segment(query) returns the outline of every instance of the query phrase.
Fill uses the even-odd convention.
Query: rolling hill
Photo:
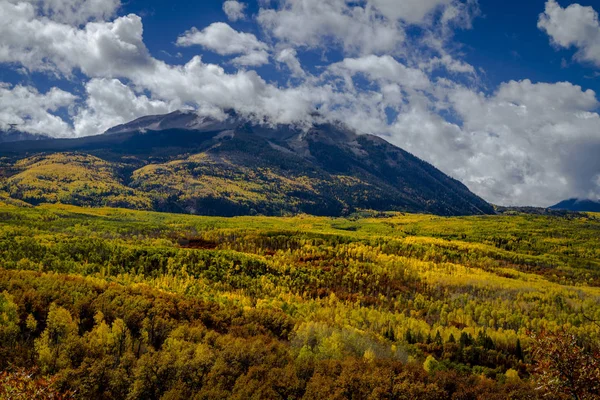
[[[34,204],[45,202],[92,206],[115,206],[150,210],[207,215],[280,215],[302,213],[333,216],[346,215],[361,209],[428,213],[442,215],[469,215],[494,213],[493,208],[458,181],[451,178],[424,161],[376,136],[356,134],[340,123],[327,123],[304,129],[288,125],[270,126],[255,123],[232,112],[223,120],[200,116],[192,112],[180,111],[166,115],[144,117],[109,130],[105,134],[84,138],[5,143],[0,150],[0,161],[4,169],[0,190],[11,198]]]

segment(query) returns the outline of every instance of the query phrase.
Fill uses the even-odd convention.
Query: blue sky
[[[480,15],[473,20],[473,29],[456,30],[456,44],[465,61],[483,70],[482,79],[486,90],[492,91],[503,82],[511,80],[529,79],[541,82],[568,81],[600,93],[600,76],[595,76],[595,68],[570,61],[577,49],[557,49],[549,44],[548,35],[537,28],[538,15],[544,10],[545,0],[508,0],[501,2],[490,0],[479,0]],[[122,5],[118,14],[124,15],[132,13],[142,16],[144,26],[144,37],[146,45],[155,57],[173,63],[182,63],[198,53],[198,48],[183,49],[175,45],[177,37],[185,30],[195,27],[202,28],[218,21],[227,22],[236,29],[261,36],[261,28],[251,20],[229,22],[223,8],[223,0],[207,0],[196,2],[150,0],[146,1],[130,0]],[[27,80],[40,88],[70,83],[42,75],[25,76],[16,72],[11,66],[1,65],[0,78],[3,82],[22,83]],[[321,65],[321,49],[308,52],[301,57],[306,62],[305,67]],[[271,67],[262,69],[265,78],[271,80],[287,79]],[[246,13],[251,16],[259,11],[258,1],[247,1]],[[223,58],[208,51],[201,54],[209,62],[219,62]],[[600,0],[580,0],[578,4],[600,8]],[[329,48],[331,59],[342,58],[341,53]],[[174,57],[178,52],[186,56],[181,58]],[[565,6],[572,2],[560,1]],[[564,59],[568,66],[562,65]]]
[[[314,110],[319,107],[321,120],[341,120],[359,132],[376,134],[428,161],[465,184],[487,200],[504,205],[549,205],[569,197],[600,198],[600,105],[597,94],[600,90],[600,0],[530,0],[526,1],[456,0],[217,0],[200,2],[117,0],[0,0],[0,130],[15,129],[64,137],[100,134],[110,127],[144,115],[189,108],[216,116],[231,107],[248,116],[269,124],[286,123],[306,127],[315,122]]]
[[[547,82],[568,81],[599,92],[600,86],[600,79],[594,76],[594,69],[571,61],[576,48],[558,50],[549,45],[548,35],[538,29],[536,25],[540,12],[544,9],[545,0],[514,1],[510,0],[500,2],[487,0],[479,2],[483,17],[475,19],[473,29],[457,32],[456,40],[465,45],[466,61],[485,69],[490,88],[494,88],[501,83],[512,79],[517,80],[529,78],[533,81]],[[583,0],[576,3],[586,6],[595,6],[600,10],[600,1]],[[563,59],[568,62],[567,68],[562,65]],[[566,6],[572,3],[560,1]]]
[[[586,66],[570,61],[576,50],[575,48],[557,50],[549,44],[548,35],[540,31],[537,27],[538,16],[544,9],[545,0],[506,0],[501,2],[493,0],[479,0],[481,15],[473,21],[473,29],[456,31],[456,40],[467,62],[485,70],[484,80],[490,90],[494,90],[500,83],[510,80],[528,79],[544,82],[569,81],[600,93],[600,77],[594,77],[594,70]],[[133,0],[123,7],[125,13],[135,13],[143,16],[144,21],[146,44],[157,57],[169,60],[168,56],[159,52],[166,51],[174,54],[181,52],[189,57],[196,53],[194,49],[183,51],[174,44],[182,29],[189,29],[195,26],[199,28],[207,26],[216,21],[228,22],[220,0],[193,2],[137,1]],[[230,24],[236,29],[260,35],[260,28],[251,21],[238,21]],[[576,3],[586,6],[595,6],[600,11],[600,0],[581,0]],[[249,1],[247,10],[250,15],[258,13],[258,1]],[[310,63],[320,64],[320,51],[312,56],[306,55],[305,59]],[[218,57],[210,53],[203,56],[218,62]],[[568,63],[568,67],[564,68],[561,63],[564,58]],[[573,2],[560,1],[565,6]],[[185,61],[169,59],[172,63]],[[340,53],[331,57],[341,57]],[[277,75],[269,78],[278,79]]]
[[[550,82],[557,81],[569,81],[600,93],[600,77],[594,77],[594,71],[584,65],[569,62],[576,51],[574,48],[558,50],[549,45],[548,36],[537,28],[538,15],[544,10],[545,0],[508,0],[500,2],[492,0],[479,0],[481,15],[473,21],[473,29],[456,31],[456,40],[467,62],[485,70],[484,80],[489,90],[493,90],[501,83],[512,79],[516,80],[528,78],[534,81]],[[184,62],[183,58],[179,60],[169,58],[163,51],[173,54],[180,52],[191,58],[197,51],[193,49],[183,50],[175,45],[175,40],[181,33],[182,28],[205,27],[216,21],[228,22],[220,0],[193,2],[138,1],[132,0],[122,8],[125,13],[135,13],[143,16],[144,22],[146,44],[155,56],[173,62]],[[260,35],[260,28],[251,21],[235,21],[230,25],[239,30]],[[312,58],[306,54],[307,68],[313,63],[320,64],[320,51],[315,51]],[[595,6],[600,10],[600,0],[583,0],[576,2],[584,6]],[[258,2],[249,0],[247,11],[250,15],[258,13]],[[209,52],[204,57],[218,63],[220,58]],[[561,66],[564,58],[568,63],[568,67]],[[269,79],[279,79],[278,73]],[[339,53],[331,57],[342,57]],[[572,3],[563,1],[564,6]]]

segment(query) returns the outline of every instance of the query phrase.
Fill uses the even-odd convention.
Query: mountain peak
[[[597,200],[573,198],[561,202],[549,208],[551,209],[560,210],[572,211],[581,212],[600,212],[600,199]]]
[[[116,126],[106,131],[105,134],[113,134],[129,132],[153,130],[156,131],[161,131],[169,129],[202,130],[209,127],[213,127],[221,122],[219,119],[206,115],[200,115],[192,110],[178,110],[168,114],[144,116],[128,123]]]

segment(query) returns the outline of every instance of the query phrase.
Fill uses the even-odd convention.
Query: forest
[[[600,399],[600,214],[533,215],[515,212],[510,215],[451,217],[397,213],[359,212],[342,219],[301,215],[293,217],[206,217],[109,208],[87,208],[57,204],[32,207],[13,199],[0,202],[0,399],[474,399]]]

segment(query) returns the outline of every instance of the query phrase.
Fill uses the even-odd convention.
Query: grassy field
[[[61,205],[42,205],[34,208],[7,204],[0,205],[0,364],[7,380],[16,379],[18,368],[34,369],[54,390],[81,398],[321,398],[528,399],[550,394],[558,399],[569,390],[540,385],[537,352],[540,332],[559,332],[572,338],[585,354],[594,354],[600,336],[600,246],[600,215],[578,214],[563,217],[523,215],[443,218],[434,216],[391,213],[365,213],[344,219],[304,216],[285,218],[261,217],[201,217],[106,208],[83,208]]]

